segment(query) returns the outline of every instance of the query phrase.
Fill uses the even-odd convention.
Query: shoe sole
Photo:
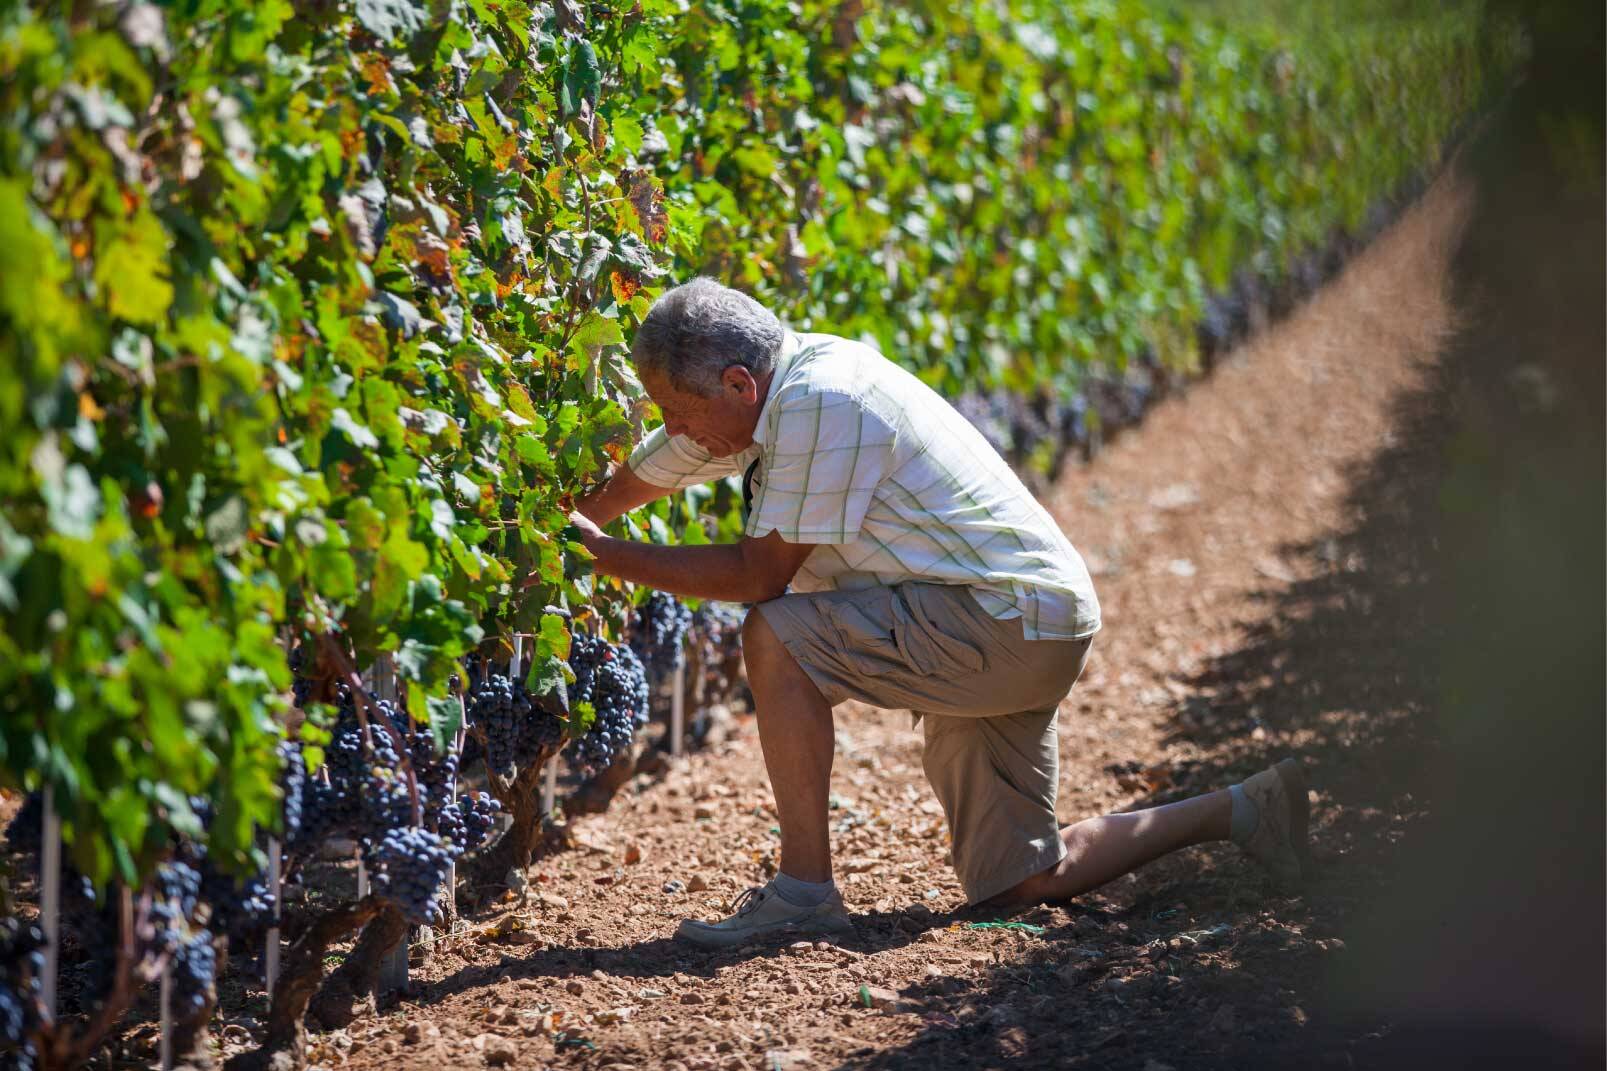
[[[1311,877],[1312,866],[1307,839],[1310,807],[1307,782],[1301,765],[1298,760],[1292,758],[1281,761],[1274,766],[1290,806],[1290,839],[1303,879]]]
[[[821,926],[817,928],[790,924],[759,930],[728,931],[712,930],[702,931],[677,928],[675,936],[678,940],[707,949],[715,949],[736,947],[744,944],[782,937],[806,938],[829,940],[851,936],[856,932],[851,922],[841,926]]]

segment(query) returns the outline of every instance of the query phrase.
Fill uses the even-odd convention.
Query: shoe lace
[[[738,896],[733,905],[733,909],[738,918],[760,908],[765,898],[764,893],[764,887],[756,886],[748,889]]]

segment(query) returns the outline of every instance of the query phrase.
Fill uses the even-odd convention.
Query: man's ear
[[[758,383],[749,370],[740,365],[731,365],[722,372],[722,382],[726,389],[745,405],[751,406],[756,404],[758,399]]]

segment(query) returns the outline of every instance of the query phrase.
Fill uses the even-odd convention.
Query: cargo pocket
[[[969,639],[946,632],[933,620],[925,614],[920,601],[907,599],[904,592],[895,587],[893,602],[895,625],[895,642],[911,666],[924,675],[943,674],[947,675],[979,673],[986,668],[986,658],[981,648]]]
[[[987,664],[981,649],[969,641],[945,633],[908,601],[898,587],[888,589],[871,609],[849,601],[831,602],[827,613],[842,638],[845,656],[858,672],[874,677],[904,672],[922,677],[980,672]]]

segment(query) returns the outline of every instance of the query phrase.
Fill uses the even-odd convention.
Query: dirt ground
[[[1381,1023],[1322,1021],[1323,991],[1360,906],[1379,895],[1404,838],[1430,805],[1414,775],[1436,743],[1422,728],[1429,689],[1405,639],[1421,633],[1411,605],[1395,593],[1421,579],[1414,531],[1389,528],[1436,477],[1437,450],[1403,440],[1398,403],[1423,387],[1454,328],[1450,261],[1474,193],[1452,172],[1326,289],[1055,486],[1045,501],[1092,567],[1106,617],[1085,676],[1061,709],[1062,819],[1152,805],[1230,783],[1287,754],[1303,757],[1313,785],[1316,876],[1303,898],[1280,898],[1229,845],[1184,851],[1066,906],[1001,917],[964,911],[941,814],[920,772],[919,738],[905,713],[840,707],[832,818],[838,879],[859,929],[853,940],[709,954],[672,940],[679,918],[721,915],[738,892],[767,878],[777,857],[774,808],[753,730],[627,790],[608,814],[574,823],[574,848],[536,864],[534,902],[523,912],[495,906],[469,919],[475,932],[442,940],[415,973],[416,993],[380,1016],[318,1038],[315,1061],[328,1067],[780,1069],[818,1067],[1233,1067],[1298,1059],[1308,1065],[1347,1067]],[[1386,456],[1398,467],[1392,494],[1357,500],[1358,478]]]

